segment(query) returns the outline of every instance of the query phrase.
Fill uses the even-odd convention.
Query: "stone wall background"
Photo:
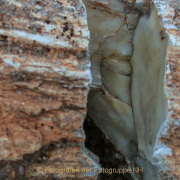
[[[0,0],[0,109],[0,179],[65,179],[69,178],[74,179],[96,179],[98,172],[88,173],[61,174],[48,172],[38,172],[38,167],[43,169],[48,166],[50,168],[65,168],[74,167],[80,169],[84,167],[100,167],[97,160],[97,157],[87,151],[84,147],[85,136],[83,130],[83,122],[86,116],[86,110],[87,96],[91,80],[95,88],[102,85],[100,81],[93,82],[91,79],[90,66],[90,56],[88,53],[88,45],[90,38],[87,23],[87,18],[86,9],[82,1],[69,1],[21,0],[17,1],[13,0]],[[180,94],[179,89],[179,64],[180,14],[179,9],[180,5],[178,0],[155,0],[153,1],[158,11],[159,17],[169,36],[169,40],[166,57],[166,70],[165,85],[167,93],[168,109],[166,121],[160,129],[153,155],[154,160],[153,164],[158,166],[162,179],[179,179],[180,175],[179,164],[179,141],[180,119],[179,98]],[[130,27],[136,26],[137,22],[133,24],[134,20],[128,22],[128,18],[127,14],[149,15],[150,11],[150,1],[136,0],[122,0],[123,7],[124,15],[129,29],[131,45],[135,29]],[[107,7],[107,2],[95,1],[91,3],[97,6],[101,9],[105,8],[110,15],[117,12],[116,6]],[[102,51],[108,56],[106,49],[103,45]],[[95,53],[94,57],[98,59],[100,57]],[[132,52],[127,54],[129,59],[132,54]],[[105,60],[103,66],[108,66]],[[138,143],[134,140],[135,147]],[[107,93],[106,88],[102,89]],[[133,11],[134,7],[138,11]]]

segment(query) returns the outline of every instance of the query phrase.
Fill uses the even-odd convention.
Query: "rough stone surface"
[[[180,131],[180,97],[179,85],[180,77],[180,52],[180,30],[180,4],[178,0],[122,0],[118,1],[98,0],[84,0],[87,9],[88,17],[86,15],[86,9],[81,1],[75,1],[17,0],[0,0],[0,118],[0,179],[83,179],[96,179],[98,172],[84,173],[56,173],[51,169],[55,168],[62,169],[73,168],[77,169],[99,167],[97,162],[98,158],[92,153],[86,150],[83,142],[85,138],[82,128],[83,121],[86,115],[86,108],[88,88],[91,81],[90,67],[88,49],[88,43],[90,37],[89,50],[91,57],[91,65],[92,79],[91,90],[89,94],[88,105],[89,114],[101,130],[124,156],[130,168],[137,166],[144,169],[144,174],[132,173],[133,178],[139,180],[180,179],[179,161]],[[166,41],[165,29],[169,37],[162,65],[154,69],[158,76],[158,69],[164,70],[163,62],[167,70],[160,72],[162,84],[162,77],[164,72],[164,83],[165,97],[167,104],[167,112],[162,106],[163,112],[160,121],[157,115],[153,121],[155,128],[151,131],[153,124],[148,122],[146,116],[148,112],[159,111],[155,108],[158,103],[149,103],[153,98],[153,91],[149,93],[150,98],[143,97],[141,103],[133,103],[131,92],[134,70],[130,63],[130,59],[136,52],[138,46],[133,39],[138,26],[143,18],[147,18],[147,22],[156,20],[154,26],[154,33],[161,29],[158,36],[162,41]],[[142,119],[137,118],[134,106],[139,106],[143,104],[144,115]],[[143,47],[156,40],[153,36],[142,40]],[[151,19],[153,10],[149,7],[153,1],[157,14]],[[159,46],[153,46],[155,53],[165,44],[159,42]],[[164,93],[162,85],[158,92]],[[142,78],[148,81],[148,74]],[[162,97],[161,105],[166,105]],[[87,26],[87,20],[90,32],[90,36]],[[147,47],[147,53],[152,53]],[[142,125],[142,130],[137,129]],[[38,168],[43,169],[41,173]],[[156,98],[160,97],[156,93]],[[45,171],[48,166],[49,170]]]
[[[41,179],[58,178],[65,179],[69,178],[80,179],[96,179],[97,172],[87,173],[58,173],[55,175],[50,171],[39,173],[38,168],[73,168],[96,167],[99,165],[91,159],[83,147],[83,142],[85,138],[82,125],[86,115],[86,106],[88,89],[91,79],[89,57],[88,52],[89,32],[87,26],[87,20],[85,7],[81,1],[39,1],[23,0],[17,1],[13,0],[7,1],[2,0],[0,10],[0,111],[0,149],[1,171],[8,169],[5,174],[1,173],[1,179],[21,179],[25,178],[32,179]]]

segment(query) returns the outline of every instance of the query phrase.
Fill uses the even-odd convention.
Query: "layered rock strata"
[[[1,179],[48,179],[52,176],[57,179],[65,179],[69,178],[74,179],[95,179],[98,173],[95,171],[84,173],[80,169],[99,167],[96,161],[91,159],[83,146],[85,137],[82,127],[83,121],[86,115],[86,106],[88,89],[91,78],[88,50],[89,34],[85,7],[81,1],[47,1],[33,0],[11,1],[1,0],[0,3],[0,103],[0,145],[1,174]],[[74,168],[81,171],[71,173],[52,171],[53,168],[62,169]],[[45,173],[45,167],[49,169]]]
[[[151,0],[124,0],[120,1],[110,0],[84,0],[85,7],[81,1],[54,1],[36,0],[28,1],[0,0],[0,88],[0,129],[0,179],[7,179],[83,179],[94,179],[98,176],[96,171],[84,173],[80,172],[72,173],[59,173],[52,171],[53,168],[64,169],[73,168],[78,169],[99,167],[97,157],[85,149],[83,143],[85,137],[81,127],[86,114],[86,107],[88,87],[91,80],[88,50],[89,34],[88,27],[90,31],[90,38],[89,49],[91,57],[92,84],[88,99],[88,110],[91,117],[106,136],[124,156],[132,172],[133,179],[143,180],[180,179],[179,162],[179,95],[179,42],[180,16],[178,0],[155,0],[151,4]],[[143,169],[143,173],[134,173],[133,168],[137,166]],[[48,166],[49,170],[44,171]],[[86,15],[87,8],[88,18]]]

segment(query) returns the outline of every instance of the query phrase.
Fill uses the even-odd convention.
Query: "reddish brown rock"
[[[88,50],[89,34],[87,26],[86,11],[84,6],[81,1],[72,2],[68,1],[13,1],[0,1],[1,6],[0,11],[0,114],[0,158],[2,166],[1,170],[12,169],[11,173],[7,173],[1,175],[2,179],[20,179],[24,176],[29,179],[49,179],[52,175],[54,178],[65,179],[69,178],[76,179],[95,179],[97,175],[97,171],[93,171],[89,174],[85,172],[57,173],[49,171],[38,172],[38,168],[61,169],[74,168],[78,169],[98,167],[98,164],[91,159],[83,146],[85,138],[82,127],[86,112],[87,95],[89,86],[91,79]]]

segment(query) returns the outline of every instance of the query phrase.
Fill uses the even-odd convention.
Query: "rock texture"
[[[87,9],[88,19],[88,25],[90,32],[90,40],[89,49],[91,56],[91,64],[92,78],[91,90],[88,99],[88,113],[98,126],[121,152],[125,157],[129,163],[136,155],[137,141],[132,111],[130,94],[131,76],[130,58],[133,51],[132,38],[133,40],[134,32],[140,16],[140,12],[135,10],[132,3],[120,1],[88,1],[84,1]]]
[[[134,75],[132,75],[132,103],[134,100],[134,107],[133,105],[135,123],[136,125],[138,140],[138,146],[141,156],[142,157],[148,160],[157,167],[160,174],[160,179],[180,179],[180,172],[178,168],[179,156],[179,138],[178,134],[179,130],[179,95],[180,97],[179,88],[179,81],[178,77],[179,71],[179,46],[178,42],[179,38],[179,20],[180,16],[179,11],[180,6],[179,1],[163,1],[155,1],[151,8],[151,15],[149,19],[145,20],[145,15],[141,18],[135,34],[134,43],[134,51],[132,59],[132,64]],[[139,44],[140,36],[140,30],[141,32],[148,22],[150,26],[144,30],[144,39]],[[141,66],[135,65],[134,57],[138,54],[137,63],[141,64]],[[138,52],[142,42],[143,44],[142,50]],[[155,11],[154,18],[152,18],[154,10]],[[156,87],[153,85],[159,81]],[[152,58],[148,59],[150,53]],[[144,72],[144,77],[140,74]],[[135,75],[139,73],[139,78]],[[135,110],[140,109],[139,113]],[[143,80],[140,85],[141,78]],[[146,49],[143,54],[143,49]],[[146,33],[148,34],[146,39]],[[152,45],[148,44],[152,42]],[[153,26],[153,21],[155,22]]]
[[[179,158],[179,129],[180,125],[179,123],[180,113],[179,115],[180,110],[179,106],[180,100],[179,102],[180,97],[179,88],[179,60],[180,56],[179,51],[179,40],[180,36],[179,32],[180,26],[179,20],[180,16],[179,9],[180,6],[179,1],[168,1],[154,1],[155,4],[158,10],[158,14],[163,25],[165,27],[169,37],[166,54],[166,63],[165,80],[165,84],[167,103],[166,119],[159,131],[159,136],[157,136],[157,143],[154,148],[153,157],[155,160],[156,164],[159,168],[161,175],[163,179],[180,179],[180,172],[178,163],[180,159]]]
[[[156,146],[158,134],[161,127],[166,117],[167,104],[164,80],[165,73],[166,53],[168,38],[164,27],[160,23],[158,16],[157,9],[154,4],[151,4],[151,12],[149,17],[145,15],[141,17],[136,30],[133,42],[134,46],[134,50],[133,55],[131,59],[131,63],[133,71],[132,76],[131,92],[132,102],[133,111],[136,129],[138,141],[138,150],[141,157],[137,158],[136,162],[141,164],[145,168],[147,165],[147,172],[144,174],[143,179],[149,178],[152,179],[159,179],[157,173],[153,171],[151,174],[150,162],[148,166],[146,160],[153,161],[152,156],[155,149],[153,148]],[[150,175],[147,175],[148,170]]]
[[[0,0],[0,81],[0,145],[1,175],[1,179],[41,179],[58,178],[65,179],[69,178],[80,179],[95,179],[97,175],[96,170],[89,173],[55,173],[50,171],[44,172],[45,167],[63,169],[72,168],[81,169],[85,167],[98,167],[99,165],[91,159],[83,146],[83,142],[85,138],[82,128],[83,121],[86,115],[86,106],[88,89],[91,79],[88,49],[89,33],[87,26],[86,9],[81,1],[48,1],[34,0],[30,1]],[[38,168],[44,169],[39,173]]]
[[[160,0],[114,1],[98,1],[85,0],[84,2],[87,8],[88,18],[88,25],[91,33],[90,46],[89,44],[92,65],[91,69],[93,78],[88,101],[88,110],[91,117],[103,132],[125,157],[131,168],[138,166],[145,169],[142,174],[132,173],[134,179],[155,179],[179,179],[180,177],[178,166],[179,158],[179,98],[180,94],[179,89],[179,34],[180,22],[179,1],[164,0]]]
[[[88,99],[88,109],[90,117],[94,120],[97,125],[122,154],[131,169],[137,166],[144,169],[143,173],[131,172],[134,179],[141,180],[180,179],[179,159],[180,103],[179,80],[180,36],[179,32],[180,26],[179,0],[122,0],[118,1],[112,0],[84,0],[84,4],[79,0],[74,1],[42,0],[0,0],[0,111],[0,179],[96,179],[98,172],[94,170],[90,171],[82,171],[83,168],[98,168],[98,158],[92,153],[86,150],[83,142],[85,138],[82,128],[83,121],[86,115],[86,107],[88,90],[91,79],[88,46],[91,57],[92,84]],[[68,172],[68,168],[76,168],[76,172]]]

